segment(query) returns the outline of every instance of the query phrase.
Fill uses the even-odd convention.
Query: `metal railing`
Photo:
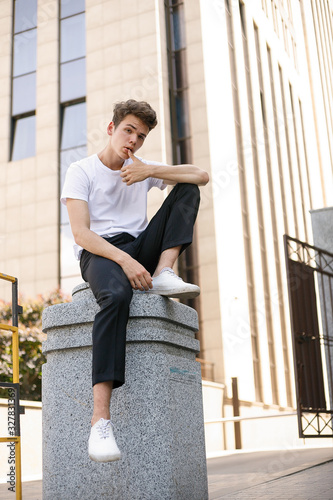
[[[18,304],[18,282],[17,278],[4,274],[0,273],[0,279],[7,281],[12,283],[12,325],[0,324],[0,330],[12,332],[12,355],[13,373],[12,382],[0,382],[0,387],[12,389],[15,393],[14,404],[14,426],[10,428],[10,434],[13,433],[13,435],[4,437],[0,437],[0,442],[11,443],[15,443],[15,472],[16,494],[16,500],[22,500],[21,458],[20,420],[20,408],[19,404],[20,398],[19,373],[19,346],[18,323],[18,314],[22,312],[22,308]]]
[[[242,416],[226,417],[219,418],[211,420],[205,420],[205,424],[219,423],[234,422],[239,422],[247,420],[265,419],[270,418],[293,416],[297,415],[297,411],[293,411],[293,412],[269,414],[265,415]]]
[[[333,437],[333,280],[333,254],[324,250],[286,235],[284,239],[292,337],[299,434],[301,438]]]
[[[234,431],[235,449],[237,450],[243,448],[242,443],[242,435],[241,422],[245,421],[275,418],[297,416],[297,411],[292,411],[292,412],[265,414],[267,415],[258,415],[240,416],[236,416],[224,417],[212,419],[208,419],[204,421],[204,425],[213,424],[222,424],[222,428],[224,428],[224,424],[229,423],[234,423]]]

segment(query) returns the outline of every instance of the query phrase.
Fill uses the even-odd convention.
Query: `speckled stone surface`
[[[194,360],[200,346],[194,337],[198,326],[197,315],[194,310],[167,298],[135,292],[131,305],[127,334],[126,369],[126,383],[121,388],[114,390],[111,403],[111,416],[117,441],[124,457],[118,462],[103,464],[94,463],[88,458],[87,449],[92,409],[91,370],[91,339],[92,323],[98,307],[88,286],[84,283],[73,290],[73,302],[49,307],[43,313],[43,329],[48,334],[42,348],[48,360],[43,367],[43,500],[93,500],[97,499],[134,500],[208,500],[200,364]]]

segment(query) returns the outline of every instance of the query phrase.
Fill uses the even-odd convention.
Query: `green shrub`
[[[45,357],[42,353],[42,341],[46,339],[46,335],[42,331],[42,315],[44,308],[51,305],[70,301],[70,297],[65,294],[61,290],[57,289],[46,296],[40,295],[35,299],[30,299],[26,301],[21,297],[19,301],[23,308],[23,313],[19,315],[19,360],[20,382],[20,398],[26,400],[41,401],[41,384],[42,366],[45,361]],[[12,382],[12,358],[11,354],[12,338],[12,333],[2,330],[0,334],[0,378],[1,382]],[[0,323],[7,324],[11,324],[12,319],[11,304],[0,300]],[[6,398],[8,393],[7,389],[0,389],[0,397]]]

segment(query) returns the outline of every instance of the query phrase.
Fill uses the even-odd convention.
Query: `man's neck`
[[[112,170],[119,170],[121,169],[123,165],[125,160],[124,160],[117,155],[115,155],[112,151],[108,151],[105,147],[99,154],[98,152],[98,157],[103,164],[107,167]]]

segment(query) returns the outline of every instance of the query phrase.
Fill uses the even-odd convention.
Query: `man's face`
[[[132,151],[133,154],[143,145],[144,141],[148,134],[149,128],[138,118],[134,115],[130,114],[125,117],[115,129],[113,121],[108,125],[108,133],[111,138],[111,143],[113,151],[124,160],[129,158],[128,150]]]

